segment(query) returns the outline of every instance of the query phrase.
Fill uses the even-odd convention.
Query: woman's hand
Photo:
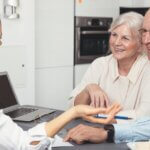
[[[116,123],[116,119],[115,121],[114,116],[123,108],[119,105],[121,104],[115,103],[113,105],[107,108],[99,108],[101,109],[99,113],[100,114],[106,114],[107,116],[107,118],[98,118],[88,115],[83,116],[82,118],[85,120],[90,122],[103,124]]]
[[[121,106],[120,105],[116,103],[117,104],[113,104],[111,107],[105,108],[95,108],[91,106],[85,105],[78,105],[74,107],[73,108],[75,113],[73,114],[75,114],[75,118],[77,117],[81,117],[86,120],[94,123],[99,123],[106,124],[112,122],[114,119],[114,117],[116,114],[117,113],[121,110]],[[97,114],[107,114],[108,116],[108,118],[104,119],[96,118],[93,116]]]
[[[106,93],[96,84],[90,84],[88,85],[87,85],[85,89],[89,94],[91,101],[90,105],[97,108],[98,107],[108,107],[110,102],[110,101]]]

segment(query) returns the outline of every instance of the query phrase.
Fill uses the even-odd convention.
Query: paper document
[[[54,139],[54,141],[52,145],[52,147],[61,147],[66,146],[64,147],[69,146],[74,146],[68,142],[64,142],[63,140],[64,139],[59,136],[57,134]]]
[[[132,150],[150,150],[150,142],[149,141],[147,142],[135,142],[127,143],[127,146]]]
[[[131,150],[135,150],[135,142],[129,142],[131,143],[127,143],[127,145]]]

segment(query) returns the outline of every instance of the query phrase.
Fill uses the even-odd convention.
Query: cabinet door
[[[2,21],[2,28],[3,34],[2,38],[3,44],[1,44],[5,47],[0,47],[0,71],[4,71],[4,70],[9,72],[11,80],[15,88],[15,91],[17,94],[18,99],[21,104],[35,104],[34,101],[34,81],[35,81],[34,77],[35,59],[34,61],[35,53],[34,54],[35,47],[34,49],[35,37],[34,39],[35,23],[34,16],[35,12],[34,7],[35,9],[35,1],[33,0],[21,0],[18,8],[17,11],[20,15],[20,19],[8,19],[4,18],[4,15],[3,10],[4,12],[3,2],[7,0],[0,0],[0,14]],[[8,2],[13,2],[13,0],[12,0]],[[9,11],[8,9],[8,13],[10,13]]]
[[[120,7],[132,7],[133,0],[119,0],[118,2]]]
[[[85,73],[90,65],[91,64],[85,64],[83,65],[75,65],[74,78],[74,87],[76,87],[81,81]]]
[[[73,67],[53,67],[55,68],[43,69],[37,69],[36,72],[36,104],[42,106],[51,108],[65,110],[67,107],[68,109],[68,98],[73,88]]]
[[[35,51],[36,55],[36,66],[37,68],[41,67],[58,66],[64,66],[73,65],[73,41],[74,31],[73,27],[74,19],[74,0],[37,0],[35,1],[36,5],[35,7],[36,17],[35,22],[36,34],[36,38],[35,43],[36,47]]]
[[[80,0],[75,0],[75,15],[78,16],[89,16],[106,17],[115,17],[118,11],[118,0],[82,0],[80,3]]]
[[[143,0],[144,6],[145,7],[150,7],[150,0]]]
[[[139,1],[137,0],[133,0],[133,7],[150,7],[150,0],[145,0]]]
[[[10,77],[11,82],[12,82],[15,87],[19,87],[24,88],[25,86],[26,69],[25,56],[26,56],[25,52],[26,48],[25,46],[21,46],[17,45],[16,46],[12,45],[10,46],[2,46],[0,49],[0,72],[5,71],[7,71]]]

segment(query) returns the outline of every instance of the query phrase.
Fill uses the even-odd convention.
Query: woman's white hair
[[[144,17],[140,14],[135,12],[129,12],[122,14],[112,22],[111,26],[109,30],[110,32],[114,30],[116,28],[121,25],[125,25],[124,24],[128,26],[135,35],[136,36],[141,39],[141,38],[140,34],[139,29],[141,29]]]

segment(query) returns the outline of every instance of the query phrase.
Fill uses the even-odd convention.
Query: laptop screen
[[[7,73],[5,74],[0,74],[0,109],[6,108],[7,107],[12,106],[17,104],[16,98],[12,88],[10,82],[8,78]]]

